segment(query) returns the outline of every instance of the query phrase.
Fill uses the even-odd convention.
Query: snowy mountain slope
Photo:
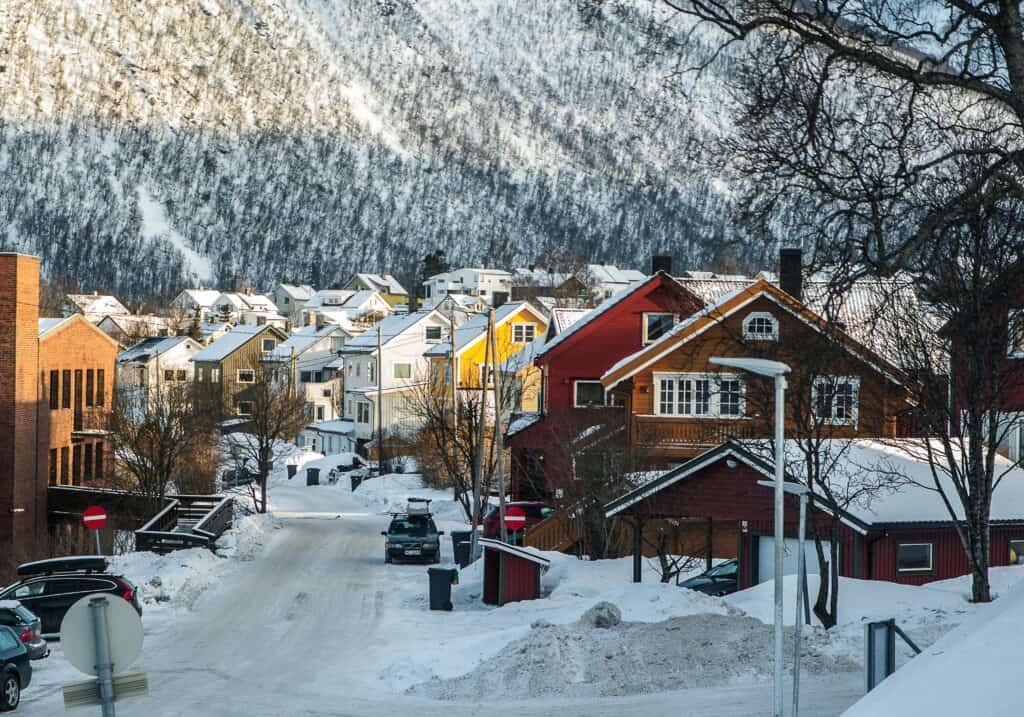
[[[136,0],[4,0],[0,13],[0,80],[0,245],[41,254],[47,273],[78,278],[85,289],[110,289],[130,297],[172,293],[187,282],[263,284],[282,279],[330,286],[356,269],[392,272],[409,281],[422,254],[443,247],[455,263],[526,264],[548,245],[569,245],[593,259],[643,267],[650,253],[673,252],[686,267],[722,259],[760,261],[723,245],[727,199],[705,143],[726,120],[714,95],[720,84],[706,77],[695,92],[673,74],[688,61],[677,46],[688,27],[653,0]]]

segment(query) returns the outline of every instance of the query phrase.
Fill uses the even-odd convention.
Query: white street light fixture
[[[774,717],[784,717],[783,670],[783,592],[782,587],[784,553],[783,549],[784,471],[784,432],[785,410],[784,398],[786,385],[785,374],[790,373],[790,367],[783,363],[765,359],[710,357],[710,364],[734,368],[773,378],[775,390],[775,471],[774,522],[774,636],[775,640],[774,689]]]

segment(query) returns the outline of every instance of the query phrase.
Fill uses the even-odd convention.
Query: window
[[[300,381],[303,383],[308,383],[312,382],[312,371],[300,371]]]
[[[95,457],[95,475],[98,480],[103,480],[104,476],[104,444],[100,442],[96,444]]]
[[[654,342],[669,331],[675,325],[675,315],[670,313],[643,313],[643,343],[646,344]]]
[[[371,404],[363,402],[357,402],[357,422],[363,424],[369,424],[371,421]]]
[[[49,485],[57,485],[58,475],[58,449],[50,449],[49,452],[48,471],[49,475]]]
[[[187,371],[184,369],[177,369],[176,372],[176,381],[183,382],[187,380]]]
[[[220,382],[221,376],[220,368],[211,368],[211,382]]]
[[[105,405],[105,369],[97,369],[96,374],[95,401],[95,405],[101,407]]]
[[[367,376],[368,382],[373,383],[376,381],[376,359],[370,359],[367,364]]]
[[[355,362],[355,373],[356,377],[360,377],[361,373],[361,363],[357,362],[356,364]]]
[[[347,372],[349,377],[352,377],[354,368],[352,363],[349,363],[347,367]]]
[[[324,388],[322,392],[322,396],[325,398],[329,398],[332,397],[333,393],[332,389],[328,388]]]
[[[237,415],[248,416],[252,415],[253,407],[253,403],[250,401],[235,401],[235,411]]]
[[[171,382],[175,380],[174,375],[174,369],[164,369],[164,380],[167,382]]]
[[[812,387],[811,405],[814,417],[821,420],[828,425],[843,425],[856,426],[857,422],[859,398],[859,378],[855,377],[827,376],[815,377]]]
[[[778,321],[772,314],[765,312],[753,312],[743,319],[743,338],[749,340],[774,341],[778,341]]]
[[[493,366],[485,365],[480,365],[478,368],[478,387],[487,387],[493,385],[494,373]]]
[[[344,346],[345,338],[343,335],[332,335],[331,338],[331,351],[334,353],[341,351]]]
[[[83,466],[84,470],[84,482],[89,483],[93,480],[94,455],[93,454],[94,448],[93,444],[85,444],[84,449],[84,462]]]
[[[393,365],[394,377],[396,379],[411,379],[411,363],[396,363]]]
[[[346,416],[351,416],[352,414],[352,403],[351,399],[347,399],[346,401],[346,405],[345,412]]]
[[[71,370],[62,370],[62,394],[61,409],[71,409],[71,382],[72,374]]]
[[[84,380],[83,370],[79,369],[74,371],[74,396],[75,410],[81,410],[84,396],[83,385],[83,378]]]
[[[60,407],[59,380],[59,371],[55,370],[51,370],[49,373],[49,408],[54,411]]]
[[[72,451],[72,468],[71,485],[81,485],[82,481],[82,445],[74,445]]]
[[[251,369],[239,369],[237,372],[237,383],[255,383],[255,371]]]
[[[1008,355],[1015,358],[1024,358],[1024,308],[1013,309],[1009,312],[1007,325],[1008,329]]]
[[[19,643],[17,638],[15,637],[15,633],[9,630],[0,631],[0,648],[5,652],[11,651],[18,647]]]
[[[40,579],[39,581],[24,585],[16,589],[11,598],[19,600],[42,595],[46,585],[46,581]],[[7,631],[3,631],[3,634],[9,634]]]
[[[513,343],[528,343],[534,341],[536,328],[535,324],[523,323],[516,323],[512,325],[512,339]]]
[[[325,415],[325,411],[323,406],[316,406],[316,420],[323,421]]]
[[[655,381],[657,392],[656,414],[661,415],[671,415],[691,417],[707,417],[738,418],[744,416],[745,406],[745,385],[741,377],[729,374],[693,374],[661,375],[655,374]]]
[[[65,446],[61,448],[61,459],[60,483],[65,485],[69,483],[70,476],[69,475],[69,448]]]
[[[262,351],[265,353],[273,352],[277,344],[275,339],[271,338],[264,338],[262,341]]]
[[[588,380],[578,380],[574,382],[574,406],[578,408],[599,407],[603,407],[606,402],[604,389],[600,381]]]
[[[266,325],[266,317],[262,316],[258,316],[256,322],[258,326]],[[264,340],[264,352],[269,351],[266,347],[267,340]],[[269,350],[272,351],[273,349],[273,344]]]
[[[896,549],[897,573],[922,573],[931,572],[933,568],[933,545],[929,543],[898,543]]]
[[[439,343],[442,339],[442,326],[425,326],[425,339],[427,343]]]
[[[1024,539],[1018,540],[1009,540],[1009,565],[1020,565],[1024,564]]]
[[[85,405],[88,407],[94,407],[94,382],[95,378],[93,369],[86,370],[85,395]]]

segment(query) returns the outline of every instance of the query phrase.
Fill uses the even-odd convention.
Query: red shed
[[[913,452],[921,441],[889,441],[854,440],[832,447],[835,481],[863,480],[865,472],[878,471],[901,476],[900,484],[881,489],[869,499],[856,500],[842,511],[839,533],[839,576],[918,584],[969,574],[970,567],[954,525],[935,489],[929,488],[931,468]],[[739,587],[743,589],[772,578],[773,549],[773,490],[757,483],[774,477],[773,464],[753,452],[750,445],[731,440],[671,470],[605,506],[607,516],[627,516],[637,527],[650,518],[703,518],[711,524],[726,522],[738,528]],[[1011,467],[1008,461],[997,469],[1005,474],[992,498],[991,566],[1024,563],[1024,469]],[[785,508],[786,574],[796,573],[798,503],[796,497],[787,494]],[[818,508],[808,516],[808,524],[816,523],[826,532],[831,515]],[[812,541],[808,541],[808,570],[814,574],[818,568]],[[787,480],[803,482],[797,474],[798,460],[787,463]],[[793,457],[794,441],[787,441],[787,454]],[[825,498],[815,494],[815,501],[827,506]]]
[[[483,547],[484,573],[483,603],[500,606],[510,602],[536,599],[541,596],[541,576],[548,568],[550,564],[549,560],[527,549],[491,539],[480,539],[480,543]]]

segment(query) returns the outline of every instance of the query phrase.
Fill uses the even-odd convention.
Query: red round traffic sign
[[[98,506],[91,506],[86,509],[83,514],[83,523],[88,529],[98,530],[104,526],[107,520],[107,515],[104,509]]]
[[[506,529],[510,531],[517,531],[522,529],[525,525],[526,519],[526,515],[522,508],[515,506],[507,506],[505,509],[504,522]]]

